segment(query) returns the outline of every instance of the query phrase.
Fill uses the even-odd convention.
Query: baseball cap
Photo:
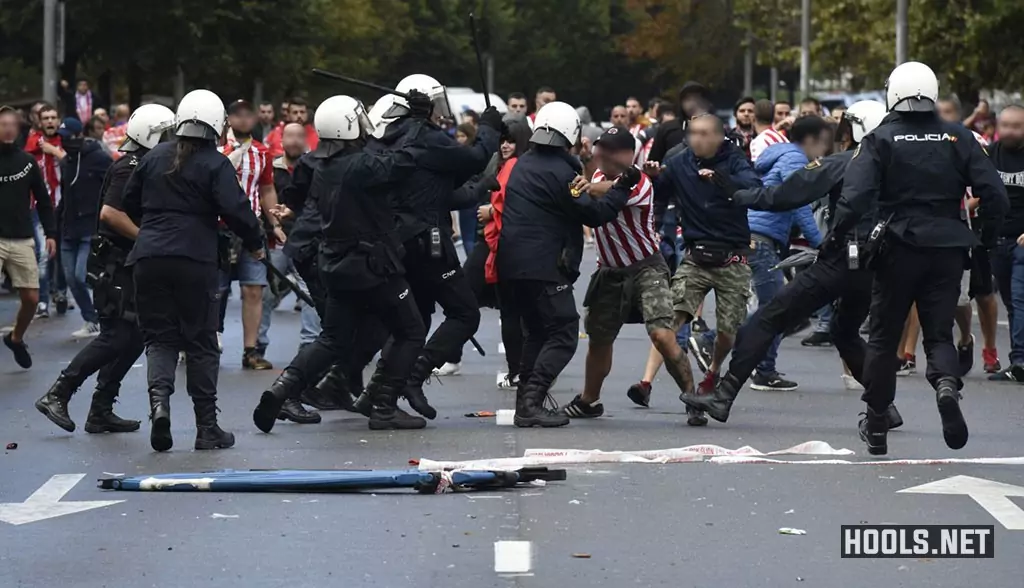
[[[56,133],[63,138],[67,138],[82,134],[84,129],[82,122],[77,117],[66,117],[62,122]]]
[[[255,109],[249,101],[243,99],[239,99],[231,103],[228,107],[226,112],[230,115],[238,114],[244,111],[254,113]]]
[[[628,129],[621,127],[611,127],[600,136],[594,144],[599,145],[603,149],[611,151],[635,151],[636,145],[635,139]]]

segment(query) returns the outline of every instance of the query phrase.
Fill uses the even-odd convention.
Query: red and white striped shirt
[[[769,128],[753,138],[750,143],[750,156],[751,162],[756,162],[760,154],[770,145],[781,143],[789,143],[788,139],[773,128]]]
[[[44,153],[42,149],[42,143],[45,142],[58,147],[62,147],[62,141],[59,135],[55,135],[48,137],[38,130],[31,130],[24,150],[34,156],[43,174],[54,208],[61,203],[61,169],[56,157]],[[36,207],[33,199],[31,206]]]
[[[252,140],[250,145],[236,163],[232,153],[245,148],[243,144],[231,143],[221,147],[221,152],[230,159],[236,168],[238,180],[243,190],[248,197],[254,213],[258,218],[262,215],[259,196],[261,185],[273,185],[272,161],[267,148],[258,141]]]
[[[598,265],[604,267],[626,267],[649,257],[658,251],[658,237],[655,227],[653,215],[653,184],[646,174],[641,174],[641,179],[634,188],[625,207],[613,221],[594,229],[598,252]],[[597,169],[591,181],[597,183],[606,179],[604,173]]]

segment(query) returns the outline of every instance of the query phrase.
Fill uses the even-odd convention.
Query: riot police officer
[[[893,70],[886,84],[886,105],[889,112],[881,125],[861,142],[848,167],[831,237],[822,247],[848,250],[857,236],[850,235],[864,215],[878,206],[879,223],[872,232],[864,253],[875,270],[864,398],[868,412],[858,428],[870,454],[886,455],[888,424],[884,413],[894,397],[897,366],[896,353],[904,322],[912,304],[917,304],[928,361],[927,378],[935,390],[946,445],[958,450],[968,442],[968,430],[959,406],[961,384],[958,357],[952,339],[952,329],[967,252],[979,242],[962,217],[961,201],[968,185],[980,200],[987,230],[993,236],[1009,204],[1006,192],[995,167],[967,128],[942,121],[935,112],[939,84],[931,68],[919,62],[907,62]]]
[[[613,220],[625,206],[632,190],[641,177],[640,171],[632,166],[625,170],[612,188],[601,198],[591,198],[585,191],[587,183],[580,175],[582,168],[570,151],[580,138],[581,125],[578,113],[568,104],[556,101],[546,104],[537,115],[530,140],[534,147],[518,159],[506,185],[502,227],[497,252],[499,295],[502,307],[509,303],[522,318],[525,338],[522,355],[514,422],[519,427],[556,427],[568,424],[569,417],[544,407],[551,384],[572,358],[578,344],[579,319],[573,294],[573,283],[578,279],[583,250],[582,226],[598,227]]]
[[[88,279],[93,289],[94,303],[100,318],[100,334],[78,353],[45,395],[36,402],[35,407],[56,425],[71,433],[77,427],[68,414],[68,402],[77,389],[93,374],[98,372],[97,383],[85,426],[87,433],[130,432],[140,429],[140,421],[122,419],[113,413],[113,404],[118,395],[121,382],[143,350],[143,339],[137,325],[134,298],[135,290],[132,271],[123,266],[137,236],[139,219],[130,217],[123,211],[122,196],[127,182],[143,156],[156,146],[164,132],[174,127],[174,113],[164,106],[152,104],[142,106],[133,113],[126,126],[126,139],[118,149],[123,155],[109,168],[103,183],[97,235],[93,242],[88,264]]]
[[[216,392],[220,354],[217,343],[220,296],[218,278],[218,217],[241,238],[246,252],[262,260],[266,241],[261,226],[238,182],[233,166],[215,147],[226,122],[225,107],[219,97],[207,90],[194,90],[182,98],[176,113],[176,142],[158,145],[142,159],[128,182],[123,199],[124,211],[131,217],[141,219],[137,239],[125,265],[133,266],[139,322],[146,346],[151,415],[151,445],[157,452],[171,449],[169,396],[174,392],[175,370],[180,350],[186,352],[187,389],[194,405],[197,430],[195,449],[200,450],[232,447],[235,437],[217,426]]]
[[[480,320],[479,307],[469,283],[464,274],[452,240],[448,205],[453,191],[482,170],[497,150],[502,123],[500,113],[493,107],[482,112],[476,143],[468,146],[460,145],[439,127],[438,122],[452,116],[445,88],[434,78],[418,73],[402,79],[395,91],[406,93],[413,91],[426,95],[430,102],[415,106],[399,96],[394,101],[394,108],[381,118],[386,125],[380,143],[390,149],[405,142],[423,151],[417,155],[417,171],[392,192],[397,218],[397,233],[404,246],[407,277],[420,309],[420,313],[428,327],[435,303],[442,308],[445,318],[433,333],[413,367],[403,394],[414,410],[432,420],[437,412],[428,402],[421,388],[434,369],[455,355],[476,331]]]
[[[732,405],[742,387],[777,336],[796,328],[817,309],[838,300],[831,324],[831,337],[840,355],[858,382],[865,382],[863,370],[867,347],[859,332],[871,304],[872,272],[847,250],[826,250],[819,254],[815,263],[795,276],[767,305],[757,310],[738,331],[727,373],[720,379],[711,395],[685,395],[680,399],[693,409],[704,412],[718,421],[726,422]],[[714,180],[730,194],[733,204],[757,210],[783,211],[796,209],[825,197],[829,199],[830,219],[841,194],[845,172],[857,146],[886,116],[886,107],[878,101],[859,101],[843,113],[837,133],[845,149],[831,156],[812,162],[779,185],[740,190],[723,175],[716,174]],[[859,250],[863,247],[875,223],[874,215],[865,215],[855,231]],[[889,429],[902,426],[902,417],[891,403],[886,413]]]
[[[315,170],[309,198],[317,203],[322,222],[323,238],[319,266],[327,298],[321,333],[315,342],[301,349],[283,373],[262,396],[252,418],[262,432],[270,432],[285,400],[298,398],[312,379],[351,354],[357,326],[364,315],[371,315],[387,327],[393,339],[369,388],[372,404],[369,427],[373,429],[417,429],[425,427],[425,420],[398,411],[396,403],[411,369],[422,348],[426,332],[413,295],[403,275],[401,243],[396,235],[394,213],[387,197],[388,190],[417,170],[412,150],[400,143],[391,153],[373,154],[364,149],[367,134],[372,131],[361,102],[347,96],[335,96],[322,103],[314,116],[321,141],[313,156],[322,160]]]

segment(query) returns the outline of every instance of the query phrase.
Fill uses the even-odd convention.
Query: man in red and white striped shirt
[[[604,414],[600,399],[601,387],[611,368],[613,344],[623,324],[643,322],[653,344],[666,359],[667,369],[683,392],[693,390],[693,379],[688,358],[676,341],[672,295],[668,268],[659,249],[659,238],[653,212],[653,182],[642,173],[625,207],[613,221],[595,229],[599,269],[592,275],[584,303],[587,310],[584,325],[589,336],[584,391],[562,409],[570,418],[595,418]],[[611,127],[596,142],[599,167],[586,191],[593,197],[599,197],[609,190],[616,179],[634,164],[636,141],[627,127]],[[649,403],[650,390],[631,389],[629,396],[634,403],[646,407]]]
[[[234,141],[225,145],[222,150],[237,171],[239,183],[248,197],[254,213],[268,221],[271,232],[270,238],[284,244],[285,238],[278,217],[270,213],[276,209],[278,203],[273,178],[272,159],[266,147],[250,135],[256,123],[255,110],[247,101],[239,100],[228,106],[228,123],[232,131]],[[242,304],[242,317],[244,349],[242,363],[244,369],[264,370],[273,368],[257,347],[259,326],[262,314],[263,288],[268,286],[267,271],[264,265],[247,255],[239,255],[237,261],[237,279],[240,285]],[[222,272],[221,288],[225,291],[230,288],[230,273]]]
[[[771,101],[762,99],[757,101],[754,108],[754,125],[756,136],[751,140],[749,152],[751,163],[755,162],[763,151],[770,145],[789,142],[787,138],[772,127],[775,116],[775,110]]]

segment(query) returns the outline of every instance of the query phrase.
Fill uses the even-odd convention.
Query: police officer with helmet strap
[[[318,204],[323,232],[319,268],[328,297],[318,340],[300,350],[281,376],[263,393],[252,417],[257,428],[269,434],[285,401],[296,398],[337,360],[351,356],[357,327],[364,315],[371,315],[386,326],[393,339],[374,378],[379,385],[370,389],[372,408],[369,423],[370,429],[422,429],[426,421],[397,410],[397,401],[413,365],[421,351],[426,331],[413,295],[403,275],[406,271],[401,259],[402,246],[396,234],[394,214],[387,195],[394,183],[406,179],[417,169],[412,150],[401,141],[392,152],[376,155],[365,150],[366,137],[372,130],[361,102],[348,96],[335,96],[325,101],[316,111],[315,123],[321,137],[313,156],[323,161],[315,166],[309,198]]]
[[[428,326],[436,303],[444,311],[444,320],[434,331],[412,369],[403,393],[413,409],[430,420],[436,417],[436,410],[430,406],[422,388],[434,369],[455,355],[478,329],[480,318],[479,305],[465,276],[451,237],[449,206],[453,192],[473,176],[482,172],[498,147],[502,124],[501,115],[494,106],[482,112],[476,141],[471,145],[461,146],[439,126],[440,120],[452,118],[445,87],[432,77],[414,73],[400,81],[395,90],[405,94],[416,92],[416,101],[396,95],[392,108],[382,114],[383,133],[378,133],[380,143],[388,150],[407,144],[417,149],[417,168],[411,176],[395,187],[391,195],[397,218],[397,233],[404,246],[406,277],[414,293],[423,320]]]
[[[812,265],[799,273],[765,306],[757,310],[738,331],[727,373],[722,376],[711,395],[685,395],[681,398],[687,405],[721,422],[727,422],[731,407],[739,392],[777,336],[799,327],[815,310],[836,301],[836,311],[831,322],[831,337],[840,355],[858,382],[864,383],[864,365],[868,346],[858,333],[871,305],[872,272],[855,257],[850,259],[847,250],[823,250]],[[886,114],[885,105],[874,101],[859,101],[843,113],[836,134],[844,147],[843,151],[810,163],[776,186],[740,189],[724,174],[715,174],[714,181],[723,187],[734,205],[757,210],[782,211],[793,210],[827,197],[830,216],[841,194],[845,172],[859,143],[881,123]],[[858,247],[862,247],[875,223],[873,213],[863,216],[855,231]],[[890,404],[885,414],[890,429],[900,427],[903,421],[895,406]]]
[[[93,374],[98,372],[97,383],[85,426],[87,433],[130,432],[140,429],[140,421],[122,419],[113,413],[113,405],[118,395],[121,382],[143,351],[143,338],[137,324],[135,305],[135,288],[131,270],[124,265],[138,233],[139,219],[128,216],[123,210],[122,197],[129,178],[143,157],[159,143],[165,131],[174,128],[175,114],[163,105],[151,104],[142,106],[131,115],[126,127],[126,138],[118,150],[124,154],[109,169],[103,182],[97,236],[93,241],[88,263],[88,279],[93,289],[95,306],[100,317],[100,334],[78,353],[45,395],[36,402],[35,407],[56,425],[71,433],[77,427],[68,414],[68,402],[77,389]]]
[[[129,217],[140,219],[139,232],[126,264],[134,269],[139,324],[146,344],[151,417],[151,446],[158,452],[172,448],[169,399],[173,391],[179,352],[186,352],[187,390],[193,401],[197,428],[195,449],[201,450],[233,447],[235,437],[218,426],[216,399],[220,354],[217,342],[220,300],[218,265],[218,217],[242,240],[244,249],[259,260],[264,256],[265,240],[262,228],[237,180],[233,165],[215,148],[226,121],[225,106],[217,95],[207,90],[194,90],[183,97],[176,110],[176,142],[157,145],[137,166],[126,187],[122,204]]]
[[[847,171],[831,237],[822,247],[849,251],[851,256],[857,239],[856,228],[862,217],[877,206],[879,221],[859,256],[875,271],[863,399],[867,404],[866,414],[859,424],[860,435],[872,455],[886,455],[888,425],[885,414],[895,395],[897,352],[905,317],[916,302],[928,359],[927,378],[935,390],[946,445],[958,450],[968,442],[968,430],[960,408],[961,371],[951,334],[961,281],[969,249],[980,244],[964,218],[960,203],[968,185],[980,200],[986,231],[983,242],[995,235],[1010,202],[996,169],[968,128],[942,121],[935,111],[939,82],[926,64],[908,61],[894,69],[886,82],[886,105],[889,113],[880,125],[860,143]]]
[[[626,205],[633,188],[641,178],[640,170],[632,166],[625,169],[611,189],[601,198],[592,198],[586,191],[587,185],[579,161],[569,153],[580,138],[581,125],[578,113],[568,104],[556,101],[547,104],[538,112],[530,141],[534,146],[518,159],[506,185],[502,227],[496,255],[501,306],[510,305],[521,315],[525,335],[514,422],[517,427],[556,427],[568,424],[569,417],[544,406],[550,386],[572,358],[578,345],[579,319],[572,286],[578,278],[583,249],[583,237],[579,226],[599,227],[613,220]]]

